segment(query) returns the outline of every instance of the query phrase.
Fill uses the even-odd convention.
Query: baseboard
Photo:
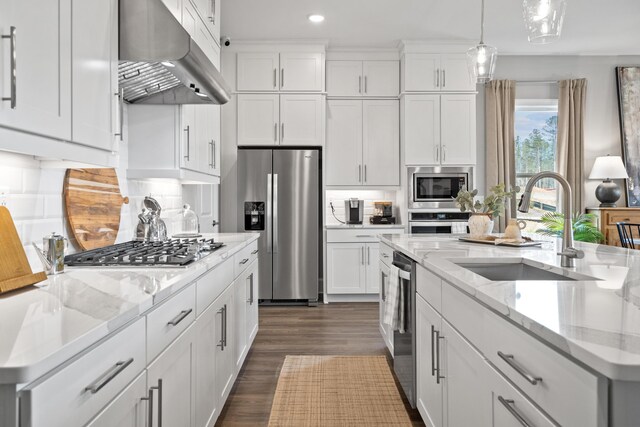
[[[325,303],[353,302],[378,302],[379,298],[379,294],[325,294]]]

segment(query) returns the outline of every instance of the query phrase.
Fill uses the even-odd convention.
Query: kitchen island
[[[576,261],[576,268],[560,268],[559,241],[545,242],[542,247],[514,248],[461,242],[455,237],[433,237],[402,235],[382,235],[381,254],[398,251],[416,261],[416,385],[417,405],[426,423],[434,425],[462,425],[472,421],[478,425],[506,425],[523,421],[529,425],[624,426],[638,425],[640,411],[636,402],[640,395],[640,256],[634,251],[601,245],[576,243],[586,256]],[[515,276],[495,279],[503,270]]]
[[[257,294],[258,234],[242,234],[213,234],[204,236],[226,244],[214,252],[182,268],[159,267],[155,268],[138,267],[68,268],[64,274],[50,277],[36,287],[0,296],[0,426],[25,426],[118,425],[136,425],[146,417],[160,419],[170,426],[173,420],[191,420],[189,426],[214,424],[258,329]]]

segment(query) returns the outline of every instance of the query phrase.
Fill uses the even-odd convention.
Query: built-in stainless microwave
[[[409,209],[426,209],[449,208],[456,207],[455,198],[460,190],[464,190],[473,189],[473,167],[410,167],[408,171],[409,195],[408,193]]]

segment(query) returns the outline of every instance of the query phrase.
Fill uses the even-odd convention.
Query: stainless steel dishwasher
[[[415,285],[416,266],[414,261],[399,252],[394,252],[393,257],[393,265],[399,268],[399,282],[400,308],[403,308],[402,324],[393,332],[394,338],[394,370],[397,377],[412,408],[416,408],[416,361],[415,324],[416,320],[415,305],[416,286]]]

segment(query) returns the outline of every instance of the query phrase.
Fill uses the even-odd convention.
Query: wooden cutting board
[[[89,250],[114,244],[119,230],[121,206],[129,203],[129,199],[121,195],[116,171],[112,168],[94,169],[68,169],[64,181],[64,196],[67,216],[71,231],[75,240],[82,250]]]
[[[47,276],[44,272],[33,274],[25,253],[24,248],[18,234],[10,214],[6,207],[0,205],[0,293],[6,292],[46,280]]]

